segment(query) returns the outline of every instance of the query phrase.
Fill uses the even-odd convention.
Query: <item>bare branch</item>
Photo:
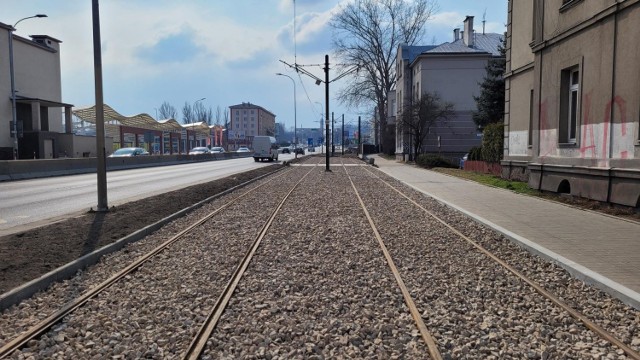
[[[159,119],[177,119],[177,109],[165,100],[161,105],[158,110],[158,115]]]
[[[368,104],[374,104],[377,108],[381,131],[386,132],[387,95],[395,86],[395,69],[397,48],[401,43],[412,45],[423,37],[425,24],[437,9],[436,0],[355,0],[345,4],[330,22],[334,32],[333,37],[334,53],[343,63],[360,65],[365,70],[351,75],[346,87],[340,91],[338,97],[339,101],[351,107],[357,107]]]

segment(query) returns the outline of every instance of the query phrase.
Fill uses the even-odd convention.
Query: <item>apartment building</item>
[[[235,150],[241,146],[246,146],[251,147],[254,136],[275,136],[275,119],[276,115],[262,107],[249,102],[243,103],[229,107],[230,112],[229,146],[231,150]]]
[[[532,188],[636,207],[640,206],[640,61],[640,47],[636,44],[640,34],[640,0],[552,0],[516,1],[510,0],[508,4],[508,24],[507,45],[504,159],[502,163],[504,177],[527,179]]]
[[[18,155],[19,159],[52,158],[63,156],[73,156],[73,136],[71,132],[71,104],[62,103],[60,56],[60,45],[61,41],[46,35],[32,35],[29,39],[10,33],[12,26],[0,22],[0,100],[0,151],[0,160],[14,159],[15,134],[17,135]],[[17,128],[14,132],[10,63],[9,38],[12,34],[14,74],[14,81],[16,93],[16,118]]]
[[[481,145],[481,132],[472,120],[472,112],[476,110],[475,96],[480,95],[480,85],[486,74],[486,65],[490,59],[501,57],[499,47],[503,38],[502,34],[478,32],[474,29],[473,16],[467,16],[464,20],[464,30],[454,29],[452,42],[447,42],[439,45],[421,46],[400,45],[397,52],[395,101],[390,98],[388,103],[395,107],[396,135],[396,157],[405,159],[412,153],[411,139],[401,126],[402,112],[422,95],[427,92],[437,93],[442,101],[452,103],[454,107],[454,116],[446,121],[440,121],[432,126],[426,139],[422,152],[436,152],[444,155],[459,156],[469,151],[470,147]],[[394,114],[389,114],[390,120]]]

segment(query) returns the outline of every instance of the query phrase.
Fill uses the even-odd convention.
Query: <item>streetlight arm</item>
[[[21,21],[33,18],[40,18],[49,17],[45,14],[36,14],[36,15],[23,18],[17,21],[13,26],[14,29],[11,31],[15,31],[15,29],[17,26]]]

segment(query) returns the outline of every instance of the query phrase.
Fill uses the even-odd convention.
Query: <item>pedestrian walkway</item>
[[[640,224],[558,203],[487,186],[481,184],[375,156],[371,156],[381,171],[485,224],[541,256],[556,262],[576,277],[605,291],[640,310]]]

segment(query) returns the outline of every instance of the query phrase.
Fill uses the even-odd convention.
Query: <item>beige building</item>
[[[260,106],[248,102],[230,106],[230,122],[228,132],[228,150],[235,150],[241,146],[247,146],[251,148],[254,136],[275,136],[275,119],[276,115]]]
[[[503,171],[505,176],[525,178],[533,188],[585,197],[597,200],[636,207],[640,206],[640,61],[640,48],[637,43],[640,33],[640,0],[549,0],[519,1],[509,0],[506,77],[505,133]]]
[[[74,139],[71,133],[71,105],[62,103],[60,59],[60,40],[44,35],[33,35],[28,39],[13,34],[13,39],[14,79],[15,77],[17,127],[19,158],[23,159],[44,158],[53,158],[61,156],[73,156]],[[13,159],[14,138],[13,134],[12,98],[10,74],[9,37],[11,26],[0,22],[0,85],[0,160]]]

